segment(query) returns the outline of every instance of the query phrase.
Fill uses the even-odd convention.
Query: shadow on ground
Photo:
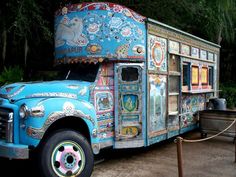
[[[0,172],[0,176],[3,177],[16,177],[20,176],[29,177],[40,177],[40,175],[38,175],[39,171],[37,170],[36,166],[32,160],[10,160],[1,158],[0,161],[1,168]]]

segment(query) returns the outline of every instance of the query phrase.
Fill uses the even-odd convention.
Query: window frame
[[[191,75],[190,70],[190,62],[183,62],[182,65],[182,84],[181,82],[182,87],[181,90],[184,91],[188,90],[189,92],[190,88],[190,79]],[[187,73],[186,77],[188,78],[186,78],[187,82],[188,83],[184,84],[184,79],[185,81],[184,76],[185,78],[184,70],[184,66],[188,67],[187,68],[187,72],[186,75]],[[187,86],[187,90],[186,88]]]
[[[208,79],[209,87],[211,87],[211,89],[214,89],[214,67],[213,66],[209,66],[208,71]],[[210,73],[211,70],[211,75]]]

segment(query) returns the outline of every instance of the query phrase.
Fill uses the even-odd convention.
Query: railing
[[[183,151],[182,146],[183,142],[188,143],[194,143],[206,141],[210,139],[214,138],[222,134],[228,130],[235,124],[235,132],[236,130],[236,117],[235,119],[230,125],[220,132],[210,137],[204,138],[205,139],[189,140],[185,139],[181,137],[177,137],[175,140],[175,142],[177,145],[177,155],[178,171],[178,175],[179,177],[183,177]],[[235,140],[235,164],[236,162],[236,138]]]

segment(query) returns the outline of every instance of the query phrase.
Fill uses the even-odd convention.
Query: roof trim
[[[151,22],[153,23],[169,29],[182,34],[192,38],[200,41],[215,47],[220,48],[221,48],[221,46],[217,44],[210,42],[199,37],[195,36],[191,34],[178,29],[168,25],[152,19],[151,18],[147,18],[147,22]]]

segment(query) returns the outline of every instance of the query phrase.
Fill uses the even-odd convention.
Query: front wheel
[[[82,135],[74,131],[70,130],[61,130],[54,133],[49,137],[46,140],[44,144],[41,148],[40,158],[39,160],[42,174],[46,177],[50,176],[51,177],[66,177],[70,176],[77,177],[87,177],[91,176],[92,171],[94,162],[93,155],[91,148],[86,138]]]

